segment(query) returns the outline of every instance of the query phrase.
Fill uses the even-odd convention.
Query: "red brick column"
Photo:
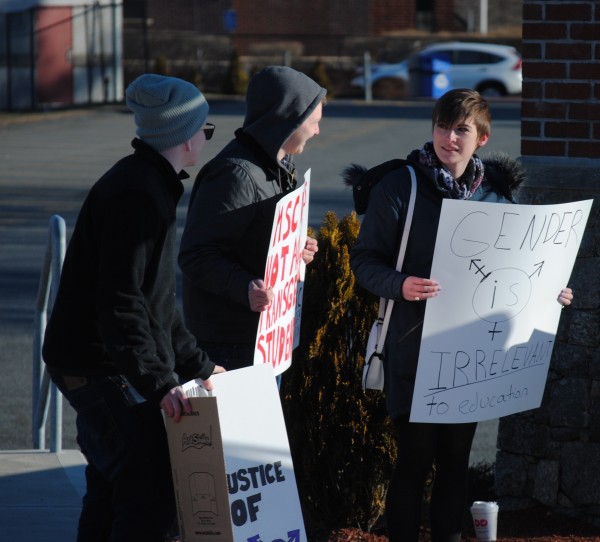
[[[582,0],[569,2],[525,0],[523,11],[523,41],[522,50],[524,58],[523,71],[524,75],[522,113],[522,155],[588,158],[600,158],[600,5],[593,0]]]
[[[600,526],[600,411],[600,272],[600,216],[598,203],[600,199],[600,3],[596,0],[523,0],[523,72],[521,159],[527,173],[527,180],[519,196],[521,203],[550,204],[589,199],[595,200],[569,284],[575,292],[574,304],[562,312],[542,405],[537,409],[502,418],[499,425],[495,478],[501,509],[522,508],[541,503],[551,507],[557,512],[577,516]]]

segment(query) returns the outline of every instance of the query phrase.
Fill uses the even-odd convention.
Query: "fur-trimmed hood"
[[[374,185],[389,172],[404,166],[411,162],[414,155],[412,152],[408,159],[394,159],[383,163],[369,169],[361,165],[353,163],[343,169],[341,175],[345,185],[352,188],[356,214],[364,214],[367,208],[369,192]],[[510,201],[514,203],[519,188],[525,180],[525,173],[520,162],[503,153],[492,153],[482,157],[486,182],[490,184],[493,190],[505,197]]]
[[[482,157],[484,165],[484,174],[487,181],[492,185],[493,189],[504,196],[511,201],[515,202],[519,187],[525,182],[526,178],[525,172],[520,162],[510,157],[504,153],[491,153]]]

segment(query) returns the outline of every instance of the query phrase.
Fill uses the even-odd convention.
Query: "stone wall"
[[[558,331],[543,402],[539,409],[500,419],[496,468],[496,491],[504,508],[523,508],[537,502],[550,506],[558,512],[581,517],[600,526],[600,274],[600,89],[600,5],[592,0],[572,2],[525,0],[523,28],[524,80],[522,102],[522,162],[527,171],[528,180],[520,198],[521,203],[546,204],[592,199],[594,203],[569,286],[574,289],[575,299],[571,307],[564,309]]]

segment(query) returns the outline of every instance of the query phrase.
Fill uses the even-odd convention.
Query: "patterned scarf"
[[[481,183],[484,178],[484,167],[482,161],[474,153],[461,179],[461,183],[457,182],[448,170],[439,160],[434,151],[433,143],[431,141],[426,143],[419,152],[419,159],[420,163],[433,169],[434,175],[440,185],[449,190],[452,198],[465,200],[470,199]]]

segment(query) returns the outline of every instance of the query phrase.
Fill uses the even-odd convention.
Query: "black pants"
[[[78,528],[77,542],[163,542],[176,517],[175,500],[166,433],[162,414],[158,406],[144,401],[123,377],[101,377],[85,378],[53,376],[53,380],[77,413],[78,443],[88,462],[86,469],[87,492],[84,498]],[[77,385],[69,385],[73,380]]]
[[[463,516],[467,498],[469,456],[477,423],[457,424],[437,424],[409,423],[407,415],[394,420],[398,438],[398,452],[396,466],[389,486],[386,503],[386,515],[390,542],[417,542],[421,520],[421,510],[424,488],[433,464],[435,464],[435,477],[432,491],[430,512],[431,518],[432,542],[460,542]]]

